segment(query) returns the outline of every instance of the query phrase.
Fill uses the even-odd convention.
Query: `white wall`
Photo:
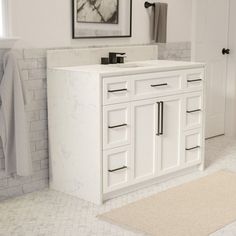
[[[150,43],[150,8],[148,11],[143,7],[145,0],[133,0],[133,38],[107,39],[89,39],[71,40],[71,0],[8,0],[12,2],[10,12],[12,28],[11,29],[13,36],[18,36],[22,39],[17,43],[17,47],[30,47],[34,48],[57,47],[79,46],[102,45],[127,44],[131,43],[134,44]],[[191,0],[161,0],[169,3],[168,28],[168,42],[191,41]]]
[[[0,17],[0,37],[4,36],[3,35],[3,19],[4,18]],[[4,14],[3,13],[3,8],[2,1],[0,1],[0,15]]]

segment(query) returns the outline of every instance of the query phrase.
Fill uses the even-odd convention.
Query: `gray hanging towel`
[[[30,150],[28,133],[27,120],[25,109],[25,105],[26,101],[25,98],[24,90],[18,66],[17,60],[13,52],[8,52],[4,57],[4,74],[0,84],[0,96],[1,100],[0,115],[0,135],[2,139],[3,144],[3,148],[5,159],[5,167],[7,174],[15,173],[20,176],[28,176],[32,174],[32,161],[30,155]]]
[[[153,40],[158,43],[166,43],[167,37],[167,20],[168,4],[166,3],[155,3],[154,11],[153,28]]]

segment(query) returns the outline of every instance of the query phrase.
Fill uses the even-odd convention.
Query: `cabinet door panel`
[[[192,90],[192,89],[195,90],[199,90],[203,88],[204,73],[204,69],[200,68],[202,69],[196,69],[188,70],[186,76],[187,88]]]
[[[105,193],[120,189],[127,186],[129,183],[131,169],[130,166],[130,147],[128,146],[124,146],[126,147],[117,148],[106,151],[104,151],[103,156],[103,189],[104,193]]]
[[[159,170],[159,174],[163,174],[174,171],[180,168],[180,162],[181,142],[181,138],[182,132],[181,128],[182,116],[182,107],[183,101],[178,97],[174,97],[176,98],[163,99],[163,117],[162,115],[163,123],[163,134],[158,137],[158,141],[160,152],[158,155],[159,165],[158,164]]]
[[[186,96],[186,109],[185,116],[186,114],[185,123],[185,128],[186,130],[193,129],[201,127],[202,123],[202,119],[203,109],[202,101],[203,101],[202,93],[193,93],[191,94]]]
[[[166,72],[164,73],[153,74],[148,77],[150,78],[136,79],[134,81],[134,88],[135,90],[134,95],[137,97],[149,97],[166,93],[173,91],[177,91],[181,89],[181,73],[179,72]]]
[[[190,166],[198,164],[201,162],[202,148],[203,148],[202,139],[202,133],[200,129],[196,129],[198,130],[193,130],[186,132],[185,137],[185,146],[184,144],[185,150],[185,164],[186,166]]]
[[[130,79],[126,76],[119,76],[121,77],[105,78],[103,81],[103,104],[105,105],[119,103],[123,102],[127,102],[130,100],[131,92],[131,83]]]
[[[157,119],[157,107],[156,100],[150,100],[148,101],[142,101],[134,103],[132,109],[132,113],[133,129],[132,133],[133,143],[134,170],[134,181],[140,181],[145,180],[151,178],[155,175],[156,171],[156,141]]]
[[[104,119],[103,126],[103,133],[104,131],[103,140],[103,148],[106,149],[127,145],[130,143],[130,105],[128,104],[118,104],[116,105],[112,105],[104,107],[103,118]]]

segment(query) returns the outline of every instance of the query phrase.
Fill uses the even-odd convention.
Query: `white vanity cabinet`
[[[149,184],[164,180],[192,170],[196,167],[204,168],[204,116],[205,112],[204,97],[205,70],[203,64],[181,62],[171,63],[167,61],[160,66],[157,61],[156,65],[149,65],[138,68],[127,68],[107,66],[86,66],[66,68],[56,68],[48,71],[48,106],[49,122],[50,166],[51,172],[50,187],[99,204],[108,199]]]

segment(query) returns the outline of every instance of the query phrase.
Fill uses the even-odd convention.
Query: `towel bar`
[[[147,8],[151,7],[155,7],[155,4],[154,3],[150,3],[146,1],[144,4],[144,7]]]

